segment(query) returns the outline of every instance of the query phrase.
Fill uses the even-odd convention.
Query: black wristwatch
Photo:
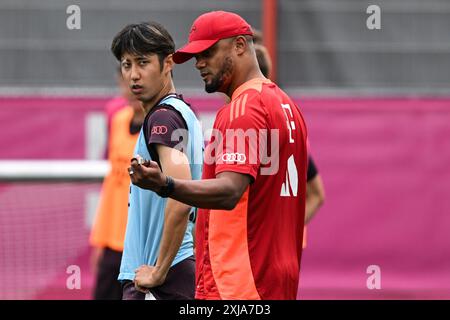
[[[162,187],[159,193],[160,196],[164,198],[166,198],[168,197],[173,193],[174,189],[174,181],[172,177],[168,176],[166,176],[166,185]]]

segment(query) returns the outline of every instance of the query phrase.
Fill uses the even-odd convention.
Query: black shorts
[[[173,266],[169,270],[164,283],[161,285],[150,289],[151,295],[157,300],[193,300],[195,296],[195,260],[194,256],[191,256]],[[133,282],[129,280],[122,281],[123,295],[123,300],[146,300],[146,294],[136,290]]]
[[[94,291],[94,300],[122,300],[122,289],[121,284],[118,280],[119,273],[122,255],[122,251],[116,251],[109,248],[105,248],[99,262],[98,268],[98,272],[96,276],[95,286]]]

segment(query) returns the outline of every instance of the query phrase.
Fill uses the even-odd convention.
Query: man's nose
[[[139,80],[140,78],[140,73],[138,68],[137,65],[132,65],[131,70],[131,80],[136,81],[134,80]]]
[[[198,58],[196,57],[195,67],[200,70],[201,69],[205,67],[206,66],[206,62],[205,59],[201,58]]]

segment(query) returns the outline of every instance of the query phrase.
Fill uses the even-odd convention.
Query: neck
[[[139,107],[134,107],[133,105],[134,114],[133,112],[132,122],[135,123],[142,124],[145,118],[144,110],[140,104]]]
[[[145,116],[144,111],[144,107],[143,109],[142,104],[139,100],[133,99],[132,100],[128,100],[128,101],[133,109],[133,116],[132,121],[136,123],[142,123],[144,120]]]
[[[238,73],[235,81],[232,82],[228,88],[227,92],[223,92],[231,99],[232,96],[235,90],[243,84],[248,81],[256,78],[260,78],[264,77],[260,70],[258,65],[251,64],[251,65],[248,69]]]
[[[176,92],[173,81],[171,78],[167,83],[164,84],[162,89],[160,90],[158,94],[153,97],[149,100],[145,101],[143,101],[143,107],[145,111],[145,115],[147,115],[150,111],[162,98],[170,93],[174,93]]]

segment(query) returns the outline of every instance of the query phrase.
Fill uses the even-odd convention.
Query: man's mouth
[[[132,85],[131,88],[131,92],[132,90],[133,94],[138,94],[142,93],[143,89],[143,87],[139,85]]]
[[[209,74],[210,73],[204,72],[203,72],[200,74],[203,80],[207,79],[206,78]]]

